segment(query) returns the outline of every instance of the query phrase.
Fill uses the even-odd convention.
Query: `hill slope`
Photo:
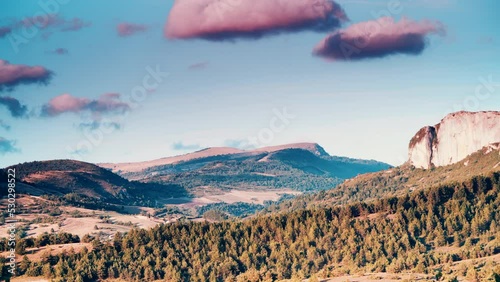
[[[450,281],[460,272],[451,268],[453,262],[494,256],[500,252],[500,230],[497,223],[500,219],[500,173],[492,173],[484,177],[475,177],[462,183],[431,188],[396,198],[386,198],[373,202],[326,208],[295,211],[278,215],[262,216],[242,221],[230,221],[218,223],[197,222],[160,225],[150,230],[132,230],[126,234],[116,236],[111,244],[93,243],[94,250],[78,254],[60,255],[57,260],[47,260],[37,264],[27,264],[26,273],[51,274],[54,279],[70,279],[88,281],[119,278],[126,281],[271,281],[287,279],[302,279],[317,275],[321,277],[331,277],[349,273],[379,272],[398,273],[426,273]],[[465,270],[472,281],[485,281],[492,276],[495,265],[481,265],[484,269]]]
[[[139,203],[159,197],[168,197],[185,195],[185,191],[179,186],[171,185],[148,184],[130,181],[107,170],[93,164],[71,160],[54,160],[52,161],[40,161],[20,164],[9,167],[16,169],[16,177],[18,180],[17,193],[23,193],[35,195],[48,195],[62,197],[70,195],[74,198],[85,199],[85,201],[93,201],[97,203],[130,204]],[[3,173],[8,169],[6,168]]]
[[[314,194],[304,195],[282,203],[278,206],[271,206],[268,211],[293,210],[307,207],[330,206],[355,202],[378,199],[385,197],[402,195],[409,192],[425,188],[432,187],[465,181],[475,176],[486,175],[492,172],[496,172],[500,171],[500,147],[496,144],[492,144],[469,156],[460,162],[451,165],[433,168],[428,170],[424,169],[416,168],[409,164],[378,172],[365,174],[345,181],[336,188]]]

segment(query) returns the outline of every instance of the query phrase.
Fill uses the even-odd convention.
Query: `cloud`
[[[56,14],[40,14],[39,16],[33,17],[25,17],[21,19],[15,19],[8,25],[0,27],[0,38],[4,37],[10,33],[20,32],[33,33],[33,29],[43,30],[42,37],[46,40],[57,31],[63,32],[78,31],[83,28],[91,26],[92,23],[76,17],[71,19],[66,19]]]
[[[229,139],[224,142],[224,146],[241,149],[246,150],[251,149],[255,149],[255,146],[251,144],[250,144],[249,140],[245,139]]]
[[[5,89],[12,90],[16,87],[23,84],[47,84],[51,79],[53,75],[53,72],[43,67],[39,66],[15,65],[11,64],[7,61],[3,60],[0,60],[0,91]]]
[[[5,130],[9,131],[11,128],[11,127],[2,120],[0,120],[0,127],[4,129]]]
[[[189,70],[201,70],[206,68],[209,64],[209,62],[205,62],[207,61],[203,62],[200,62],[193,64],[189,66],[188,67]]]
[[[25,17],[20,20],[18,20],[13,24],[13,28],[17,29],[22,28],[29,28],[36,27],[40,29],[46,29],[55,26],[60,26],[64,24],[64,20],[57,15],[55,14],[42,14],[42,15],[34,17]]]
[[[10,33],[11,33],[12,29],[9,27],[0,27],[0,38],[2,38],[6,36]]]
[[[314,49],[313,54],[332,60],[358,60],[370,58],[379,58],[397,54],[403,54],[418,55],[422,53],[427,46],[427,36],[431,34],[445,35],[445,28],[440,22],[426,21],[417,22],[404,18],[397,22],[393,19],[389,17],[383,17],[377,20],[362,22],[352,25],[345,29],[337,31],[329,35],[318,44]]]
[[[75,97],[70,94],[64,94],[54,97],[46,104],[42,106],[42,116],[54,117],[66,113],[74,113],[89,112],[94,116],[97,121],[102,114],[117,113],[123,113],[130,110],[130,106],[126,103],[120,100],[120,94],[116,93],[107,93],[102,95],[97,99],[92,99]]]
[[[66,19],[55,14],[46,14],[36,17],[26,17],[21,20],[17,21],[12,27],[16,29],[21,28],[29,28],[36,27],[43,30],[48,29],[54,29],[65,32],[70,31],[77,31],[85,27],[90,27],[91,23],[84,20],[76,17],[71,19]]]
[[[116,28],[117,34],[122,37],[126,37],[131,36],[137,33],[144,32],[148,30],[148,27],[144,25],[131,23],[123,22],[119,24],[118,24]]]
[[[347,17],[340,5],[330,0],[246,0],[176,0],[167,20],[164,30],[164,34],[167,38],[178,39],[200,38],[211,40],[231,40],[237,38],[244,38],[257,39],[269,35],[286,32],[292,32],[305,30],[318,31],[329,31],[340,26],[342,22],[346,21]]]
[[[28,110],[26,105],[22,105],[19,100],[16,99],[12,97],[6,96],[0,96],[0,105],[2,105],[6,107],[9,111],[10,112],[12,117],[18,118],[27,117],[27,112]]]
[[[63,48],[56,48],[56,49],[49,51],[46,52],[50,54],[61,55],[65,55],[69,53],[69,51],[67,49]]]
[[[181,142],[177,142],[173,144],[172,145],[172,149],[177,150],[192,151],[200,149],[200,145],[198,144],[192,144],[186,145]]]
[[[60,30],[64,32],[73,31],[78,31],[85,27],[87,27],[91,26],[91,22],[87,22],[79,18],[74,18],[70,20],[65,20],[63,24],[62,25]]]
[[[77,126],[82,130],[88,129],[90,130],[94,130],[104,127],[109,128],[107,129],[117,130],[121,129],[121,125],[119,123],[111,121],[94,121],[90,122],[87,122],[81,123]]]
[[[16,147],[16,141],[12,140],[9,140],[2,137],[0,137],[0,155],[4,155],[8,153],[12,153],[19,152],[21,151]]]

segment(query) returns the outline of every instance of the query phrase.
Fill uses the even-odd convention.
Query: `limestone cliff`
[[[421,129],[412,139],[409,146],[409,162],[416,167],[428,169],[434,166],[444,166],[458,162],[475,152],[490,144],[500,142],[500,112],[496,111],[491,111],[487,112],[458,112],[447,115],[441,122],[434,126],[427,126]]]

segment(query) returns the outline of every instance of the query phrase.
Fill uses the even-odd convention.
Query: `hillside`
[[[488,258],[500,253],[500,231],[498,227],[500,203],[500,173],[491,173],[485,176],[474,177],[464,182],[426,189],[400,197],[389,197],[372,202],[325,208],[295,211],[278,215],[262,216],[242,221],[229,221],[218,223],[199,222],[167,224],[155,227],[150,230],[133,230],[123,235],[116,234],[111,244],[103,244],[97,240],[92,243],[94,250],[73,254],[60,254],[50,259],[24,264],[20,271],[31,276],[43,276],[55,279],[73,279],[77,281],[92,281],[117,278],[127,281],[267,281],[342,276],[347,274],[383,272],[388,273],[415,273],[423,277],[453,281],[458,277],[467,277],[468,281],[485,281],[499,278],[494,260],[477,266],[464,263],[462,268],[455,268],[453,263],[475,259]]]
[[[433,168],[428,170],[424,169],[416,168],[409,164],[405,164],[401,166],[378,172],[360,175],[352,179],[347,180],[334,189],[301,196],[270,207],[267,211],[290,210],[294,210],[299,208],[325,206],[331,206],[361,201],[372,200],[390,196],[397,196],[420,189],[453,183],[458,183],[479,175],[485,175],[492,172],[496,172],[500,171],[500,149],[498,144],[492,144],[472,154],[460,162],[451,165]]]
[[[146,184],[127,180],[107,170],[93,164],[71,160],[55,160],[51,161],[41,161],[19,164],[11,167],[16,169],[16,177],[18,180],[17,189],[17,193],[36,195],[48,195],[58,197],[63,197],[75,201],[92,202],[98,204],[131,204],[146,203],[154,199],[160,199],[164,197],[184,196],[185,192],[181,187],[173,185]],[[4,185],[5,180],[0,185]]]

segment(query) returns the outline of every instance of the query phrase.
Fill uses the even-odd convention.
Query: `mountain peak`
[[[500,141],[500,112],[496,111],[468,112],[466,110],[449,114],[442,119],[441,122],[433,126],[426,126],[419,130],[415,136],[411,139],[409,146],[409,162],[416,167],[427,169],[436,166],[443,166],[456,163],[484,147]]]
[[[272,152],[289,149],[300,149],[309,151],[318,156],[329,156],[329,155],[320,145],[316,143],[311,143],[304,142],[300,143],[296,143],[265,147],[253,150],[253,151],[258,152]]]

